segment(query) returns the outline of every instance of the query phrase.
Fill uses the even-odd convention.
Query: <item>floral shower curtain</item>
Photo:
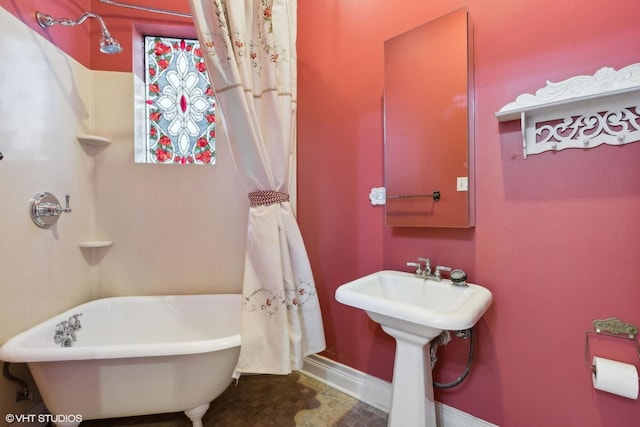
[[[304,356],[322,351],[325,347],[323,324],[314,281],[305,247],[289,199],[289,177],[295,150],[297,70],[296,65],[297,5],[295,0],[189,0],[200,43],[224,122],[236,168],[250,201],[247,243],[243,284],[242,346],[234,377],[247,373],[287,374],[302,367]]]

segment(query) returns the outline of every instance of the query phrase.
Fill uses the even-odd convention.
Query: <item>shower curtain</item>
[[[293,167],[296,131],[296,105],[297,75],[295,46],[297,31],[296,0],[189,0],[202,51],[221,111],[236,168],[250,201],[248,230],[243,286],[242,343],[234,378],[247,373],[287,374],[302,367],[304,356],[325,350],[324,331],[317,293],[306,250],[289,200],[290,174]]]

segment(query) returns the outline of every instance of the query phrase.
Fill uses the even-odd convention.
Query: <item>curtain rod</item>
[[[131,4],[126,4],[111,0],[98,0],[101,2],[110,5],[127,8],[157,13],[165,14],[187,18],[192,18],[191,14],[169,10],[142,6]]]

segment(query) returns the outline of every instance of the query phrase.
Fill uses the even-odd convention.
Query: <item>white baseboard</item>
[[[302,373],[322,382],[373,407],[388,413],[392,391],[391,383],[380,379],[318,355],[312,355],[305,358]],[[436,402],[436,414],[439,427],[499,427],[449,406]]]
[[[303,373],[367,404],[378,409],[388,413],[391,399],[391,383],[367,374],[321,356],[316,355],[312,355],[305,358],[302,370]]]

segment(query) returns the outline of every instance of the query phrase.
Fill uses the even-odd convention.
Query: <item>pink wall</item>
[[[518,95],[576,75],[591,74],[605,65],[616,69],[640,61],[640,9],[635,0],[620,0],[608,5],[598,1],[525,0],[468,2],[475,29],[476,96],[476,152],[477,226],[470,230],[385,228],[382,208],[369,205],[369,189],[383,184],[382,96],[383,92],[383,41],[466,4],[462,1],[327,0],[319,2],[299,2],[298,64],[299,68],[298,171],[299,220],[320,292],[328,343],[325,356],[390,381],[395,343],[361,312],[335,302],[334,291],[341,283],[383,268],[406,270],[405,263],[419,256],[430,256],[435,262],[465,269],[473,282],[485,285],[494,292],[494,304],[477,327],[477,352],[471,376],[460,388],[436,392],[437,400],[501,426],[637,426],[640,421],[640,402],[593,391],[590,375],[584,365],[584,336],[593,319],[615,316],[640,325],[640,262],[640,144],[542,154],[523,161],[518,122],[499,124],[493,114]],[[436,374],[440,381],[452,381],[462,372],[466,355],[465,342],[455,342],[443,351]],[[631,344],[591,339],[591,353],[640,365]]]

